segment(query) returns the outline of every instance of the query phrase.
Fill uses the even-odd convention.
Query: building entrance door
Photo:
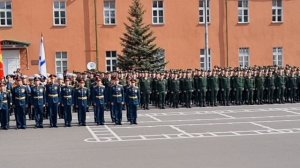
[[[5,74],[7,75],[9,74],[13,74],[15,70],[16,71],[19,67],[20,69],[20,51],[18,50],[4,50],[3,53],[3,59]]]

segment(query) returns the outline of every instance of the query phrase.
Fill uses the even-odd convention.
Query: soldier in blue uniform
[[[35,127],[38,128],[43,128],[43,110],[45,106],[46,98],[46,91],[44,86],[40,85],[40,79],[37,77],[35,77],[34,80],[34,85],[35,86],[31,87],[31,104],[33,111],[34,109],[35,115],[35,120],[36,124]]]
[[[78,121],[80,126],[86,126],[86,112],[88,104],[88,100],[87,100],[90,94],[89,91],[89,89],[85,87],[85,82],[82,78],[79,83],[79,87],[76,89],[75,94],[75,104],[78,109]]]
[[[71,127],[72,117],[72,107],[74,103],[74,90],[73,86],[70,85],[70,80],[67,76],[65,79],[65,87],[64,85],[61,89],[61,105],[63,108],[63,113],[65,125],[67,127]]]
[[[9,127],[9,116],[10,118],[9,112],[9,108],[11,104],[11,97],[9,93],[8,93],[6,89],[6,85],[3,83],[1,83],[0,92],[0,108],[1,128],[5,130],[7,130]]]
[[[52,74],[52,75],[48,76],[50,77],[50,83],[46,85],[46,97],[47,103],[46,103],[48,107],[50,117],[50,127],[52,127],[57,128],[57,124],[58,108],[60,102],[59,98],[60,98],[59,86],[55,81],[56,77],[57,76]]]
[[[137,108],[139,104],[140,100],[140,89],[136,86],[136,82],[138,82],[134,79],[131,80],[131,85],[128,89],[127,92],[127,96],[126,100],[128,101],[127,103],[129,106],[130,123],[131,124],[137,124],[136,120],[137,118]]]
[[[122,119],[122,106],[124,103],[124,89],[122,85],[119,85],[119,80],[116,76],[113,80],[113,86],[111,87],[110,96],[112,98],[110,98],[113,111],[113,113],[115,116],[115,124],[117,125],[121,125]]]
[[[16,80],[16,87],[13,88],[12,92],[12,96],[13,104],[15,108],[16,117],[16,124],[18,129],[26,129],[26,108],[28,105],[28,93],[29,95],[27,88],[23,85],[22,80],[20,77],[17,77]]]
[[[105,103],[107,98],[107,94],[105,86],[103,85],[101,80],[100,78],[96,78],[96,84],[93,88],[92,96],[92,100],[94,108],[95,115],[96,117],[96,121],[97,125],[103,125],[104,123],[104,111]]]

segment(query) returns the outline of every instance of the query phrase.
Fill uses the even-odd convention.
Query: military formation
[[[109,111],[111,117],[111,121],[117,125],[122,125],[123,111],[126,111],[127,122],[131,124],[137,124],[137,113],[138,109],[149,110],[150,107],[160,109],[186,107],[184,108],[213,106],[248,105],[260,104],[287,103],[295,103],[300,101],[300,68],[286,65],[286,67],[269,66],[261,67],[257,66],[246,68],[227,68],[215,67],[211,70],[206,71],[197,69],[193,70],[172,70],[156,72],[142,71],[121,71],[105,73],[101,72],[67,73],[66,71],[63,76],[49,75],[47,78],[36,75],[32,77],[28,77],[20,73],[6,76],[0,83],[0,120],[2,129],[9,129],[10,120],[14,114],[17,129],[27,129],[26,120],[35,120],[35,128],[44,128],[43,120],[49,120],[51,128],[56,128],[58,119],[64,120],[65,127],[71,127],[73,123],[72,117],[72,113],[77,113],[79,126],[86,126],[86,113],[90,111],[94,113],[94,120],[97,125],[103,125],[106,123],[104,116],[105,111]]]

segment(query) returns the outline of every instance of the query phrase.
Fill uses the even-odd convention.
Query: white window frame
[[[116,1],[114,0],[104,0],[103,3],[103,17],[104,17],[103,19],[104,25],[116,25]],[[106,6],[106,3],[108,3],[108,6]],[[108,13],[108,15],[105,14]],[[114,13],[114,17],[113,15]],[[108,23],[107,21],[108,19]],[[114,23],[113,21],[114,19]]]
[[[56,52],[55,55],[55,66],[56,74],[63,74],[63,73],[67,68],[68,70],[68,53],[65,51],[58,51],[60,52]],[[63,66],[63,62],[66,62],[66,66]],[[66,58],[63,58],[63,54],[67,55],[66,56]],[[60,66],[58,66],[57,62],[60,62]],[[58,72],[58,68],[60,69]],[[59,72],[60,71],[62,72]]]
[[[199,0],[199,23],[201,24],[205,24],[205,19],[204,21],[205,13],[205,8],[204,3],[205,5],[205,0]],[[211,3],[210,0],[207,0],[207,6],[206,4],[207,8],[206,8],[208,15],[206,16],[207,22],[207,23],[211,23],[211,12],[210,8],[212,7],[210,7]],[[202,16],[201,14],[202,12]],[[202,22],[201,20],[202,18]]]
[[[283,21],[283,0],[272,0],[272,23],[282,23]],[[279,3],[279,1],[281,3],[281,7]],[[281,13],[279,12],[280,10],[281,12]],[[280,17],[281,19],[281,20],[279,19]]]
[[[250,49],[247,47],[242,47],[244,48],[239,48],[239,63],[240,67],[245,68],[245,67],[249,67],[250,65]]]
[[[164,4],[164,0],[153,0],[152,3],[152,24],[156,25],[160,25],[165,23],[165,17]],[[161,2],[162,3],[162,7],[159,7],[159,3]],[[162,17],[162,23],[160,20]],[[156,17],[156,22],[154,21],[155,19]],[[162,12],[162,15],[159,13]],[[156,7],[154,6],[156,3]],[[156,15],[153,14],[156,13]]]
[[[238,0],[238,18],[238,23],[243,24],[250,23],[250,17],[249,4],[249,0]],[[247,15],[245,15],[245,11],[247,11]],[[241,2],[242,4],[242,6],[239,5]],[[247,17],[247,21],[244,20],[246,20],[245,17]],[[241,17],[241,21],[240,19]]]
[[[67,4],[65,0],[54,0],[53,3],[53,25],[56,26],[66,26],[67,24]],[[55,7],[55,3],[59,3],[59,7],[57,8]],[[62,17],[61,14],[63,12],[65,13],[65,17]],[[57,11],[59,15],[58,16],[57,18],[55,15],[55,14]],[[61,7],[61,3],[64,3],[64,8]],[[57,19],[58,19],[59,23],[58,24],[54,21]],[[62,23],[62,19],[65,19],[65,23]]]
[[[0,9],[0,13],[4,13],[4,17],[1,17],[1,14],[0,17],[0,27],[12,27],[13,23],[13,16],[12,7],[13,9],[12,5],[13,5],[11,0],[4,0],[0,1],[0,3],[3,3],[4,7],[4,9]],[[7,9],[7,3],[10,3],[11,8],[9,9]],[[5,24],[2,25],[1,22],[4,18]],[[11,17],[7,17],[8,12],[9,13],[11,14]],[[8,24],[8,20],[11,20],[11,24]]]
[[[204,70],[211,70],[212,68],[212,61],[211,50],[209,47],[208,52],[207,58],[206,60],[205,54],[206,50],[204,49],[200,49],[200,68]]]
[[[274,47],[273,50],[273,65],[282,66],[284,65],[284,61],[283,48],[281,47]],[[280,59],[281,56],[281,60]],[[280,63],[281,62],[281,65]]]
[[[117,54],[117,51],[106,51],[105,55],[106,59],[106,72],[112,72],[119,69],[117,67],[117,61],[118,63],[117,58],[118,58]],[[114,59],[116,62],[115,66],[113,64]],[[115,57],[114,58],[113,53],[115,53]],[[107,63],[109,60],[109,64]],[[115,69],[113,68],[115,67]],[[109,71],[108,69],[109,67]]]

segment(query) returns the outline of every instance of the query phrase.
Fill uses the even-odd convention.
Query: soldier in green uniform
[[[171,86],[170,90],[171,92],[171,100],[172,98],[171,103],[173,108],[178,108],[179,100],[180,86],[180,82],[178,78],[178,75],[176,74],[174,74],[171,82]]]
[[[141,95],[142,104],[142,108],[145,109],[149,110],[150,97],[151,93],[151,79],[149,78],[149,74],[150,73],[146,72],[144,73],[144,77],[140,79],[140,84],[139,82]]]
[[[275,79],[275,85],[277,92],[276,97],[276,101],[281,104],[285,103],[284,102],[285,84],[286,86],[286,78],[284,74],[284,70],[282,69],[279,70],[279,75],[278,73]]]
[[[182,72],[181,74],[180,81],[180,97],[179,95],[180,99],[180,103],[184,106],[186,105],[184,104],[186,99],[186,95],[185,86],[184,87],[185,83],[185,81],[184,83],[186,77],[186,73]]]
[[[198,83],[199,84],[198,88],[201,90],[199,90],[200,96],[199,94],[200,103],[200,107],[206,107],[206,103],[207,87],[207,72],[205,71],[201,71],[201,72]]]
[[[251,71],[248,71],[247,73],[247,77],[245,79],[245,94],[246,92],[245,99],[247,104],[249,104],[253,105],[254,103],[253,104],[253,99],[255,84],[255,80],[252,75]]]
[[[187,76],[184,82],[186,83],[184,84],[186,96],[185,102],[185,106],[188,108],[191,108],[191,105],[192,101],[191,103],[192,98],[192,94],[194,89],[194,83],[193,79],[191,75],[191,72],[189,72],[188,71]]]
[[[259,71],[256,76],[255,79],[255,86],[257,101],[258,104],[263,104],[263,100],[264,86],[264,79],[263,72],[261,71]]]
[[[242,94],[244,90],[244,77],[242,76],[242,72],[240,71],[238,71],[237,74],[233,80],[234,84],[233,82],[235,93],[235,103],[236,105],[240,105],[243,104]]]
[[[193,78],[194,78],[194,96],[195,94],[194,104],[196,104],[196,106],[200,106],[200,90],[199,85],[200,71],[197,69]]]
[[[221,101],[222,105],[230,106],[229,105],[229,101],[230,101],[229,97],[231,86],[229,72],[227,71],[223,71],[220,77],[220,87]]]
[[[269,104],[273,104],[274,98],[275,82],[275,76],[274,78],[273,73],[274,72],[270,71],[269,70],[268,75],[266,78],[266,83],[267,97],[267,101]]]
[[[213,106],[217,106],[217,96],[219,88],[219,80],[217,74],[216,76],[216,71],[211,72],[213,73],[210,72],[210,74],[207,79],[208,89],[208,90],[210,93],[210,105]]]
[[[158,105],[159,108],[161,109],[165,109],[165,101],[167,89],[167,83],[166,78],[165,80],[163,74],[158,74],[157,87],[157,92],[159,100]]]
[[[294,70],[292,70],[291,74],[288,78],[287,83],[287,87],[288,91],[287,94],[288,98],[288,102],[295,103],[296,92],[297,88],[297,78]]]

